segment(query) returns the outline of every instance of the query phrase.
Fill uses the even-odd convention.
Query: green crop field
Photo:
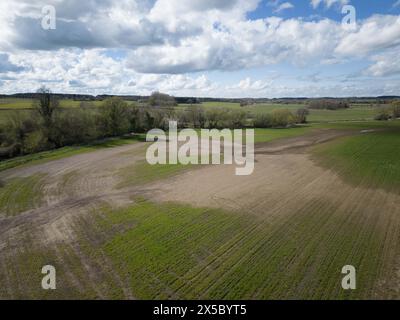
[[[32,100],[30,99],[25,99],[7,98],[3,98],[1,99],[0,100],[0,109],[27,109],[32,107]]]
[[[373,120],[377,112],[375,108],[366,105],[364,106],[352,106],[348,109],[336,110],[310,110],[310,114],[308,118],[309,122],[320,122],[343,121],[348,121]]]
[[[33,105],[33,101],[34,100],[30,99],[1,98],[0,101],[0,125],[8,120],[9,117],[16,113],[23,115],[29,115],[32,109]],[[81,101],[69,100],[60,100],[60,107],[64,109],[72,108],[76,108],[80,107]],[[95,108],[101,106],[102,101],[90,101],[89,104]],[[126,102],[130,103],[129,101]]]
[[[319,202],[307,210],[301,209],[273,224],[258,217],[206,208],[195,208],[174,203],[157,204],[137,199],[137,204],[129,208],[116,210],[104,208],[102,213],[93,214],[89,217],[77,220],[73,228],[78,236],[78,247],[74,249],[65,244],[59,243],[56,249],[46,249],[33,245],[27,234],[25,239],[26,249],[20,248],[20,255],[6,257],[2,264],[9,266],[19,262],[23,262],[16,274],[9,268],[8,280],[19,284],[14,293],[15,297],[46,298],[98,298],[98,288],[102,288],[102,298],[119,299],[125,297],[124,291],[129,291],[138,299],[357,299],[370,296],[374,289],[374,277],[380,272],[383,256],[380,245],[385,236],[377,227],[355,228],[360,221],[353,219],[350,224],[346,215],[318,212]],[[34,271],[48,262],[57,267],[59,288],[53,292],[42,291],[35,283],[41,279]],[[355,291],[343,291],[340,286],[340,267],[350,262],[361,267],[358,280],[362,285]],[[80,290],[70,284],[71,279],[80,279]],[[88,267],[97,268],[96,273],[88,274]],[[6,293],[4,285],[0,290],[0,295]],[[83,255],[87,255],[85,260],[81,260]],[[121,286],[121,278],[126,285]],[[92,281],[97,278],[96,286]]]
[[[110,212],[100,223],[105,233],[117,225],[135,225],[124,233],[111,237],[101,248],[111,260],[122,277],[127,278],[132,289],[140,299],[242,299],[323,298],[361,298],[368,295],[372,289],[372,278],[379,271],[380,243],[384,235],[374,228],[354,230],[354,224],[346,223],[347,217],[339,214],[333,215],[328,212],[319,212],[317,208],[323,203],[315,203],[315,208],[300,209],[289,218],[283,219],[273,225],[256,217],[230,213],[204,208],[194,208],[175,204],[159,205],[146,202],[140,202],[132,208]],[[355,292],[341,290],[338,270],[348,261],[363,267],[360,277],[361,289]],[[344,224],[344,228],[334,231],[334,226]],[[338,273],[336,280],[330,276]],[[349,253],[353,253],[349,261],[348,257]],[[340,251],[336,250],[340,243]]]
[[[338,172],[345,180],[358,185],[362,184],[371,187],[377,188],[381,187],[397,193],[400,189],[400,122],[395,122],[388,128],[368,129],[371,130],[378,130],[373,132],[366,132],[360,135],[342,138],[327,144],[316,147],[314,153],[321,164]]]
[[[3,109],[7,109],[11,110],[18,109],[31,109],[33,104],[33,100],[31,99],[26,99],[6,98],[1,98],[0,101],[0,110]],[[82,101],[68,100],[60,100],[60,107],[65,108],[75,108],[80,106],[81,102]],[[94,102],[89,102],[95,106],[98,106],[103,102],[99,101],[92,101]]]

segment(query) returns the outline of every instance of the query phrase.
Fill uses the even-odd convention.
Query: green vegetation
[[[99,298],[119,299],[125,296],[122,291],[130,291],[136,299],[358,299],[372,296],[376,287],[375,280],[383,265],[384,253],[380,248],[385,235],[375,223],[365,223],[365,218],[359,211],[350,215],[335,212],[336,207],[320,201],[271,223],[258,216],[205,208],[195,208],[174,203],[158,204],[136,199],[136,204],[130,208],[120,209],[104,208],[102,212],[92,213],[88,219],[79,218],[74,225],[74,232],[78,237],[74,246],[61,244],[48,248],[35,246],[27,233],[24,247],[20,247],[17,253],[4,256],[0,268],[0,297],[56,299],[84,298],[88,299]],[[347,264],[358,265],[357,290],[344,291],[341,287],[341,267]],[[40,268],[48,263],[57,267],[57,290],[44,291],[40,287],[41,275]],[[321,206],[327,209],[324,213],[318,210]]]
[[[205,110],[214,109],[228,109],[245,111],[251,118],[261,114],[266,114],[270,113],[274,110],[285,109],[295,112],[297,109],[306,107],[306,104],[294,103],[258,103],[242,106],[238,103],[222,102],[205,102],[199,105],[180,104],[174,108],[179,111],[196,106],[202,106]],[[349,121],[358,120],[373,120],[377,114],[376,107],[369,104],[351,104],[349,109],[327,110],[310,110],[309,122]],[[26,99],[4,98],[0,100],[0,123],[5,121],[10,111],[15,110],[26,111],[32,108],[32,99]],[[78,108],[83,104],[95,109],[101,106],[102,101],[92,101],[86,102],[71,100],[60,100],[60,107],[65,109],[72,108]],[[151,102],[157,104],[158,99],[153,99]],[[174,105],[173,101],[169,98],[172,102],[168,105]]]
[[[349,109],[327,110],[310,110],[310,114],[307,119],[311,122],[322,122],[345,121],[352,121],[369,120],[373,120],[375,116],[376,112],[374,108],[369,106],[364,106],[360,107],[356,106],[348,108]]]
[[[380,129],[374,132],[366,132],[360,135],[343,138],[323,145],[317,146],[314,151],[315,156],[319,163],[326,167],[331,168],[338,172],[345,180],[358,185],[361,184],[370,187],[381,187],[393,191],[400,191],[400,127],[397,122],[397,127],[392,123],[392,128]]]
[[[190,104],[181,104],[176,107],[179,108],[186,108],[194,106],[201,106],[205,108],[206,109],[223,108],[234,109],[239,109],[241,108],[239,103],[221,102],[203,102],[205,103],[189,105]]]
[[[312,128],[324,129],[351,130],[355,132],[359,131],[368,130],[386,130],[384,129],[392,130],[396,130],[400,129],[400,121],[390,121],[386,122],[378,121],[346,121],[342,122],[320,123],[311,124]]]
[[[393,101],[391,105],[378,108],[376,112],[375,120],[385,121],[390,120],[395,120],[400,117],[400,101]]]
[[[363,105],[355,104],[349,108],[333,110],[326,110],[322,109],[316,110],[310,110],[310,113],[307,118],[309,122],[322,122],[345,121],[357,121],[373,120],[377,112],[375,107],[367,104]],[[200,105],[206,110],[219,109],[228,109],[245,111],[249,117],[254,118],[260,115],[270,114],[275,110],[288,110],[294,113],[298,110],[307,107],[303,104],[260,104],[258,103],[241,107],[239,103],[229,103],[205,102]],[[196,105],[191,106],[187,105],[179,105],[178,109],[191,108]]]
[[[73,109],[61,109],[59,102],[46,87],[38,90],[38,97],[32,105],[33,109],[23,114],[16,111],[9,115],[8,121],[0,125],[0,159],[4,159],[33,154],[43,151],[51,150],[73,145],[87,144],[103,138],[114,137],[134,132],[143,132],[150,127],[148,124],[155,125],[160,123],[154,120],[155,115],[148,111],[144,111],[126,103],[122,99],[116,98],[107,99],[98,110],[84,107]],[[159,118],[164,121],[164,116]]]
[[[287,299],[295,298],[307,299],[354,299],[370,295],[373,290],[374,278],[380,267],[379,261],[381,257],[380,242],[384,236],[373,225],[362,228],[354,228],[360,221],[343,214],[332,214],[335,208],[326,206],[327,212],[314,211],[322,204],[317,203],[271,225],[257,217],[204,208],[196,208],[175,204],[155,204],[139,200],[136,205],[127,209],[113,211],[107,210],[98,221],[103,234],[119,225],[132,225],[124,232],[118,232],[102,245],[101,249],[110,258],[121,277],[127,279],[137,298],[144,299]],[[341,267],[349,263],[359,266],[358,280],[359,286],[357,291],[345,291],[340,288]]]
[[[10,109],[8,110],[15,109],[32,109],[33,100],[31,99],[8,98],[1,98],[0,101],[0,113],[2,109],[3,110]],[[63,108],[77,108],[81,106],[82,102],[82,101],[71,100],[67,100],[63,99],[65,100],[60,100],[60,106]],[[88,105],[91,105],[95,107],[99,107],[101,105],[102,101],[87,101]]]
[[[170,95],[158,92],[153,92],[149,98],[148,101],[149,106],[158,107],[172,107],[177,105],[177,104],[174,97],[170,96]]]
[[[308,102],[308,108],[314,110],[319,110],[323,109],[328,110],[333,110],[346,109],[350,107],[349,103],[348,102],[344,100],[328,99],[315,99],[317,100],[312,100]]]
[[[19,246],[17,251],[12,254],[6,254],[2,255],[2,264],[0,267],[0,297],[12,297],[17,300],[24,299],[34,299],[38,300],[55,299],[94,299],[99,298],[96,294],[91,285],[89,276],[85,268],[82,266],[80,258],[70,247],[62,243],[50,248],[38,245],[31,239],[29,234],[24,234],[23,245]],[[41,270],[44,265],[51,265],[55,267],[57,271],[57,290],[44,290],[40,287],[43,276]],[[79,288],[70,284],[72,273],[74,278],[79,282]],[[12,242],[8,245],[12,246]],[[85,288],[84,292],[81,288]]]
[[[27,210],[32,209],[40,205],[42,195],[43,175],[33,175],[33,176],[21,178],[14,178],[1,183],[0,190],[0,213],[2,213],[9,216],[16,215]]]

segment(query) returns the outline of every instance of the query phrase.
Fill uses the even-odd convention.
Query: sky
[[[23,92],[34,92],[43,85],[55,92],[87,94],[146,95],[157,90],[176,96],[221,97],[230,98],[259,97],[271,98],[288,97],[332,97],[400,95],[400,0],[167,0],[0,0],[0,94]],[[55,10],[55,29],[42,27],[51,21],[45,6],[52,6]],[[346,19],[354,8],[354,21]]]

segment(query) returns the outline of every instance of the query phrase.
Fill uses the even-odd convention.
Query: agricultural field
[[[0,109],[4,110],[5,109],[13,109],[11,110],[18,109],[28,109],[32,107],[32,105],[33,101],[30,99],[26,99],[8,98],[1,98],[0,101]]]
[[[32,99],[28,99],[6,98],[0,98],[0,109],[6,110],[23,109],[31,109],[32,107],[33,101]],[[80,106],[81,102],[82,101],[70,100],[60,100],[60,106],[63,108],[75,108]],[[91,101],[93,102],[89,102],[95,106],[99,106],[101,103],[101,101]]]
[[[55,299],[294,299],[373,299],[398,298],[400,245],[397,240],[400,229],[400,121],[383,122],[371,121],[318,122],[291,129],[256,129],[256,161],[254,174],[247,176],[235,176],[231,165],[210,166],[150,165],[144,159],[148,144],[137,139],[114,139],[95,145],[66,148],[0,162],[0,298]],[[53,264],[57,269],[58,280],[57,291],[41,291],[39,270],[43,264]],[[341,267],[349,264],[357,267],[357,291],[344,291],[341,287]]]
[[[313,123],[341,121],[362,121],[373,120],[377,112],[377,106],[372,106],[369,104],[362,105],[358,104],[353,104],[349,109],[335,110],[310,110],[310,115],[307,117],[309,122]],[[306,104],[261,104],[259,103],[252,105],[241,107],[239,103],[206,102],[201,104],[206,110],[216,108],[224,109],[241,110],[245,111],[249,117],[253,117],[262,114],[270,113],[274,110],[279,110],[286,109],[294,112],[301,108],[305,108]],[[176,109],[188,108],[191,106],[183,104]]]
[[[5,122],[11,116],[16,113],[24,115],[28,115],[32,109],[33,103],[33,99],[27,99],[5,98],[0,98],[0,124]],[[78,108],[82,101],[66,100],[60,100],[60,108]],[[90,103],[95,107],[101,106],[101,101],[95,101]]]
[[[347,313],[338,304],[364,307],[363,301],[400,300],[400,63],[400,0],[369,1],[333,0],[170,1],[164,0],[89,1],[55,0],[50,1],[0,0],[2,17],[0,32],[0,300],[46,300],[46,307],[51,300],[135,300],[127,303],[134,318],[149,319],[235,318],[256,320],[258,314],[276,307],[281,312],[292,311],[302,303],[312,308],[321,301],[336,313]],[[101,311],[103,303],[93,303],[93,311]],[[16,308],[11,304],[11,312],[33,308]],[[381,315],[388,309],[375,307]]]
[[[377,112],[376,107],[368,104],[363,105],[355,104],[348,109],[331,111],[333,110],[310,110],[310,114],[308,117],[308,121],[312,123],[340,121],[360,121],[373,120]],[[304,108],[305,104],[257,104],[241,107],[239,103],[219,102],[205,102],[200,105],[206,110],[216,108],[223,109],[242,110],[246,112],[250,118],[262,114],[270,113],[274,110],[287,109],[293,112],[300,108]],[[32,107],[32,99],[20,99],[8,98],[6,99],[0,99],[0,123],[6,121],[7,117],[14,112],[27,113]],[[61,100],[59,105],[63,108],[78,108],[82,101],[66,100]],[[174,109],[179,110],[184,110],[192,106],[185,104],[180,104]],[[96,101],[94,102],[89,102],[95,107],[99,107],[103,101]]]

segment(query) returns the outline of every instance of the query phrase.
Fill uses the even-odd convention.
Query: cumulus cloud
[[[388,16],[380,15],[375,15],[362,22],[356,31],[345,34],[339,43],[335,51],[338,54],[343,55],[360,56],[377,50],[384,49],[400,45],[400,17],[398,16],[386,15]]]
[[[383,77],[395,75],[400,75],[400,59],[399,61],[400,51],[398,50],[394,50],[383,54],[379,54],[372,57],[372,61],[374,62],[365,72],[366,75],[370,75],[376,77]]]
[[[194,35],[201,30],[188,23],[183,23],[173,30],[169,32],[165,25],[157,21],[150,21],[148,17],[155,1],[147,0],[130,1],[126,0],[115,2],[108,0],[73,1],[39,0],[32,3],[26,0],[21,0],[17,6],[10,6],[16,1],[12,0],[1,0],[5,1],[0,7],[5,9],[2,31],[1,29],[2,43],[0,40],[0,47],[15,46],[22,49],[37,50],[52,50],[69,47],[86,48],[104,48],[125,47],[130,48],[144,45],[157,44],[168,41],[175,42],[184,37]],[[46,5],[53,5],[56,10],[57,26],[56,30],[44,30],[41,26],[43,15],[41,9]],[[202,8],[198,2],[197,7]]]
[[[0,73],[13,72],[20,72],[25,69],[24,68],[15,64],[10,61],[9,56],[8,54],[4,53],[0,53]]]
[[[396,94],[400,85],[400,81],[389,77],[378,82],[374,80],[352,79],[345,82],[340,79],[326,79],[323,75],[318,75],[318,81],[294,80],[282,75],[276,76],[267,75],[261,79],[245,76],[241,79],[228,83],[212,80],[205,74],[141,74],[132,69],[127,69],[124,60],[115,60],[107,56],[105,51],[100,49],[72,50],[63,49],[53,52],[44,50],[39,56],[35,51],[20,52],[12,54],[12,61],[21,66],[31,65],[31,68],[25,68],[19,75],[16,82],[12,77],[0,77],[2,82],[1,93],[10,93],[24,91],[35,91],[39,86],[44,84],[48,86],[55,92],[101,94],[134,94],[147,95],[156,90],[178,96],[227,97],[237,98],[244,97],[289,97],[308,96],[312,97],[329,96],[341,96],[358,95],[362,96],[390,94]],[[369,74],[373,76],[372,72],[376,72],[380,76],[384,73],[376,68]],[[390,66],[383,65],[380,69],[390,70]],[[380,61],[376,56],[376,64]],[[391,57],[395,57],[395,51]]]
[[[260,0],[251,0],[244,3],[237,0],[197,0],[193,1],[135,0],[123,0],[118,2],[109,0],[91,0],[82,2],[77,0],[38,0],[33,3],[27,0],[21,0],[18,5],[14,5],[15,0],[3,0],[0,9],[4,10],[4,17],[2,35],[4,48],[8,43],[23,49],[51,50],[68,47],[89,48],[97,47],[106,48],[123,47],[132,48],[140,46],[164,43],[176,43],[188,36],[194,36],[202,31],[202,25],[199,20],[193,20],[194,17],[199,18],[210,13],[236,16],[256,7]],[[56,8],[57,26],[56,30],[45,30],[41,28],[42,8],[46,5],[52,5]]]
[[[33,4],[26,0],[21,0],[8,27],[1,31],[3,42],[18,48],[34,50],[57,50],[65,48],[129,48],[127,66],[139,72],[176,74],[212,70],[235,70],[273,64],[285,61],[299,65],[305,65],[311,61],[334,61],[343,56],[357,56],[396,45],[400,42],[400,21],[398,16],[376,16],[361,22],[356,32],[345,32],[339,22],[327,19],[316,21],[306,21],[299,18],[286,20],[273,17],[255,20],[248,20],[246,15],[260,5],[260,0],[239,1],[203,0],[190,1],[170,0],[140,0],[132,1],[90,0],[81,5],[75,0],[38,0]],[[57,30],[43,30],[40,24],[41,6],[45,4],[54,4],[57,10]],[[275,0],[270,2],[277,12],[292,7],[292,3]],[[312,0],[312,6],[318,6],[322,3],[329,7],[336,3],[347,3],[347,0]],[[3,6],[13,0],[4,0]]]
[[[220,28],[209,33],[204,33],[196,37],[182,40],[179,45],[144,46],[130,53],[128,65],[140,72],[157,73],[177,73],[210,70],[234,70],[278,63],[286,60],[297,65],[303,65],[310,61],[330,58],[343,31],[339,23],[327,19],[317,22],[309,22],[298,19],[284,20],[280,18],[269,18],[264,20],[250,21],[228,21]]]
[[[400,45],[400,17],[393,15],[375,15],[364,20],[359,20],[356,30],[345,30],[339,21],[321,18],[315,21],[301,18],[284,19],[276,16],[250,20],[247,15],[263,3],[259,0],[195,0],[191,1],[171,0],[67,0],[1,0],[0,5],[0,53],[0,73],[19,73],[18,81],[3,79],[2,92],[35,90],[40,83],[51,82],[54,91],[100,93],[130,93],[147,94],[156,89],[174,94],[215,95],[258,95],[263,96],[298,95],[302,90],[309,90],[312,96],[315,87],[294,86],[293,90],[288,86],[269,81],[245,77],[235,84],[223,85],[209,80],[206,75],[208,71],[220,71],[225,72],[283,64],[289,64],[299,68],[311,66],[323,67],[328,64],[341,64],[349,60],[362,58],[372,64],[362,74],[375,77],[382,77],[398,72],[396,53]],[[57,12],[57,30],[44,30],[40,27],[41,9],[43,5],[55,5]],[[311,5],[315,8],[322,6],[329,8],[335,5],[350,3],[346,0],[311,0]],[[269,2],[276,13],[292,8],[292,2],[274,0]],[[343,93],[357,89],[353,86],[339,89],[331,85],[320,91],[336,90]],[[318,81],[310,81],[313,85],[318,86]]]

